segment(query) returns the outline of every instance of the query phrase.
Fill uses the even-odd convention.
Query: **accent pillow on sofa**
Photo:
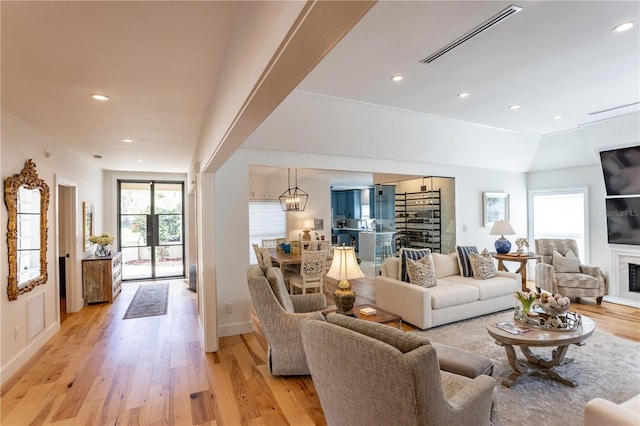
[[[471,265],[469,254],[472,253],[480,254],[475,246],[456,246],[457,255],[458,259],[458,263],[460,271],[460,275],[464,277],[473,277],[473,271]]]
[[[437,280],[431,255],[427,255],[418,260],[417,261],[409,258],[406,259],[408,276],[411,284],[413,284],[428,288],[433,287],[437,285]]]
[[[471,252],[469,255],[472,268],[473,274],[474,279],[480,280],[484,280],[492,278],[497,276],[497,271],[495,263],[493,258],[485,248],[480,254],[475,253]]]
[[[429,255],[431,253],[429,249],[418,249],[400,248],[401,268],[401,280],[406,282],[410,282],[407,270],[407,264],[406,259],[418,260],[424,257]]]
[[[566,252],[564,256],[560,253],[554,249],[552,256],[552,264],[556,272],[563,273],[580,273],[579,260],[571,248]]]
[[[432,258],[437,279],[443,278],[449,276],[460,275],[459,267],[458,264],[457,255],[455,252],[450,254],[432,253]]]

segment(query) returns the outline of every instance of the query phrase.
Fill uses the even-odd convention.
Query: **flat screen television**
[[[599,152],[604,176],[606,190],[607,196],[620,195],[636,195],[640,194],[640,146],[629,147]]]
[[[640,245],[640,196],[635,197],[606,198],[606,213],[608,237],[608,242],[611,244]]]

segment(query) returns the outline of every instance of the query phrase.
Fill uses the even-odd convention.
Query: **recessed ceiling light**
[[[95,100],[104,101],[108,101],[109,99],[109,97],[105,95],[97,94],[91,94],[90,96]]]
[[[468,92],[464,91],[457,93],[457,96],[461,98],[465,98],[469,96],[471,94]]]
[[[127,138],[123,138],[120,140],[124,143],[132,143],[133,141],[133,139]]]
[[[627,31],[634,27],[637,23],[634,21],[628,21],[615,26],[612,30],[614,32],[622,32]]]
[[[561,115],[555,115],[552,117],[554,120],[558,120],[563,118],[563,116]]]
[[[393,75],[392,77],[391,75],[391,80],[395,82],[398,82],[403,80],[403,76],[401,75]]]
[[[137,163],[144,163],[144,160],[139,159],[135,161],[139,162]]]
[[[519,105],[513,104],[515,105],[510,105],[509,108],[511,110],[516,110],[520,108],[520,105]]]

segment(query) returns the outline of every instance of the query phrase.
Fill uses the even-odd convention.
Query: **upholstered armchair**
[[[247,272],[248,285],[254,307],[265,335],[268,344],[267,355],[267,368],[273,375],[308,375],[309,371],[303,349],[300,331],[300,325],[306,318],[324,319],[321,311],[327,307],[325,294],[319,293],[289,296],[280,269],[275,267],[262,268],[257,266],[250,266]]]
[[[408,333],[385,325],[357,319],[337,314],[329,314],[325,321],[303,321],[302,326],[302,339],[313,381],[328,425],[486,425],[499,423],[493,409],[493,398],[496,381],[483,373],[472,378],[445,370],[440,364],[437,356],[441,352],[424,337],[416,333]]]
[[[599,267],[580,264],[577,242],[572,239],[535,239],[536,253],[541,256],[536,265],[536,287],[539,291],[544,290],[554,294],[558,293],[568,297],[594,297],[599,306],[605,293],[604,277]]]

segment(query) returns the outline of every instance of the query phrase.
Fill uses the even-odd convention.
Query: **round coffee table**
[[[487,330],[490,336],[494,338],[497,344],[504,347],[506,352],[509,363],[513,370],[509,377],[503,379],[502,383],[505,387],[510,387],[518,382],[521,378],[532,375],[550,378],[570,386],[575,387],[577,383],[562,376],[553,370],[554,366],[574,361],[570,358],[565,358],[569,345],[574,344],[580,346],[584,345],[585,340],[591,336],[596,327],[594,321],[583,315],[581,327],[571,331],[547,329],[527,325],[515,321],[512,313],[508,313],[498,319],[487,324]],[[514,323],[523,328],[531,329],[523,334],[513,334],[497,327],[495,323],[503,321]],[[553,347],[557,347],[552,352],[552,359],[546,359],[535,355],[530,348],[535,347]],[[519,346],[527,360],[518,360],[514,346]]]

